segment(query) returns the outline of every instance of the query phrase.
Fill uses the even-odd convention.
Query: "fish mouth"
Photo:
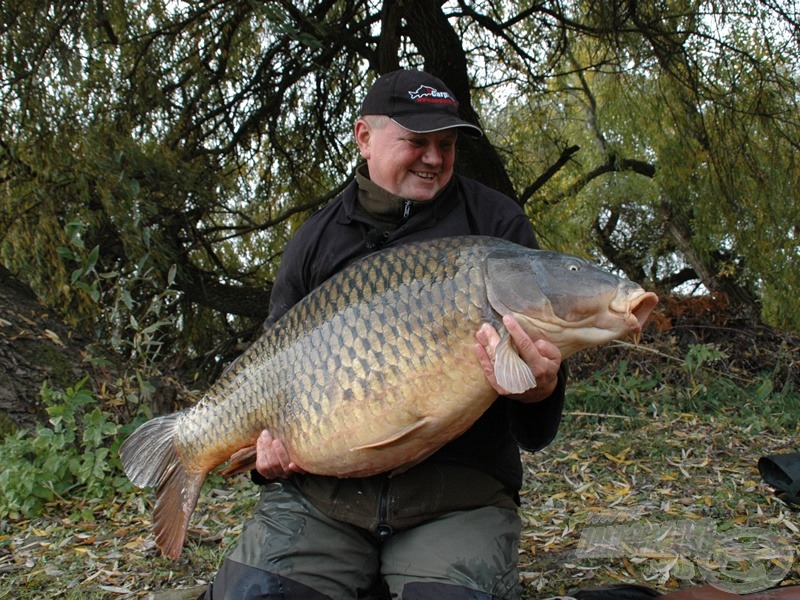
[[[652,292],[648,292],[640,289],[637,294],[627,300],[627,306],[624,312],[626,321],[630,327],[630,333],[636,342],[638,342],[645,323],[659,300],[657,295]]]

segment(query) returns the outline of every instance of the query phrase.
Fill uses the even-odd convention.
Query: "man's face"
[[[421,134],[407,130],[391,120],[387,120],[383,127],[372,127],[363,119],[359,119],[355,125],[356,137],[362,156],[366,159],[371,180],[389,192],[408,199],[419,201],[431,200],[452,178],[455,155],[455,146],[458,134],[456,129],[449,129],[438,132]]]

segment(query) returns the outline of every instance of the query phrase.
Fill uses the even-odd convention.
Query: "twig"
[[[611,414],[601,413],[597,413],[577,411],[572,411],[565,413],[571,416],[588,416],[610,418],[615,418],[627,420],[630,420],[632,417],[624,415]]]

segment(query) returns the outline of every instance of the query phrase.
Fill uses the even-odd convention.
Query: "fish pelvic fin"
[[[528,366],[511,345],[510,333],[504,332],[500,342],[497,347],[495,357],[495,377],[498,384],[504,389],[511,393],[521,393],[536,387],[536,379]]]
[[[176,449],[174,441],[175,424],[181,412],[152,419],[141,426],[120,446],[120,457],[126,474],[132,483],[138,487],[156,487],[156,499],[153,522],[157,545],[164,555],[173,560],[179,557],[185,540],[188,523],[206,476],[205,472],[190,473],[185,468]]]

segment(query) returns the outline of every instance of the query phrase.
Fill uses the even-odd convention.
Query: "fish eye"
[[[574,263],[570,263],[567,267],[569,271],[576,272],[580,270],[580,266],[578,264]]]

